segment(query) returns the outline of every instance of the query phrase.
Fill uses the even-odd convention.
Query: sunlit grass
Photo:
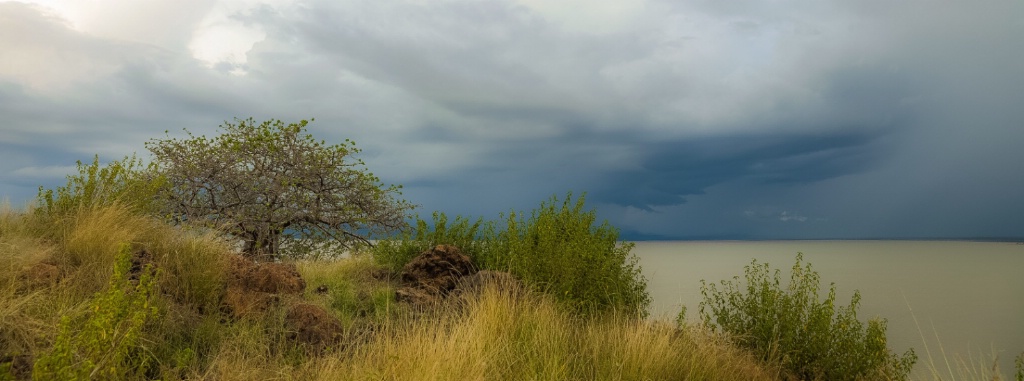
[[[280,323],[287,304],[300,301],[283,298],[281,304],[254,318],[233,319],[216,310],[227,276],[224,260],[232,249],[215,235],[170,226],[116,206],[98,208],[85,208],[55,221],[37,214],[0,210],[0,350],[6,362],[0,372],[10,372],[16,356],[24,365],[50,352],[61,316],[89,316],[89,300],[109,282],[115,256],[125,243],[135,250],[145,249],[160,272],[154,304],[160,312],[146,323],[139,346],[151,370],[143,378],[234,380],[276,379],[371,380],[556,380],[577,379],[610,380],[741,380],[776,379],[773,371],[758,363],[753,357],[694,327],[680,329],[666,322],[654,322],[633,316],[581,317],[546,295],[526,290],[515,284],[491,284],[482,290],[421,311],[394,302],[395,281],[370,258],[358,255],[343,260],[296,263],[308,286],[301,302],[323,306],[346,326],[346,342],[322,352],[309,352],[287,341],[288,333]],[[56,267],[61,275],[52,284],[25,285],[27,270],[39,264]]]
[[[488,284],[479,293],[466,294],[422,311],[394,301],[396,279],[367,256],[357,255],[339,260],[295,262],[308,287],[302,295],[285,296],[257,317],[235,319],[218,309],[229,274],[227,258],[234,250],[216,234],[167,225],[116,206],[80,210],[56,221],[34,213],[0,208],[0,380],[11,372],[15,361],[29,364],[52,349],[61,316],[88,316],[91,297],[107,285],[116,253],[123,244],[147,251],[160,271],[153,303],[160,312],[145,324],[136,357],[147,361],[150,371],[137,379],[242,380],[783,380],[783,372],[699,325],[681,326],[666,321],[645,319],[633,314],[580,314],[549,296],[511,283]],[[294,344],[281,321],[288,306],[297,303],[319,305],[340,321],[346,332],[341,344],[312,352]],[[947,359],[941,347],[932,349],[922,363],[929,372],[920,380],[1009,380],[992,367],[993,358]],[[27,277],[35,266],[57,268],[60,279],[50,283],[33,283]]]
[[[371,341],[355,348],[346,357],[328,357],[306,364],[306,375],[322,380],[352,380],[373,379],[396,380],[749,380],[777,379],[749,355],[707,336],[699,329],[679,329],[664,322],[655,322],[629,317],[579,318],[566,311],[548,296],[516,290],[515,286],[491,284],[477,296],[443,306],[441,313],[417,320],[393,320]]]

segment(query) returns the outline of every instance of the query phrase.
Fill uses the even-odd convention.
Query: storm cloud
[[[588,203],[631,238],[709,239],[1021,237],[1024,233],[1024,181],[1019,167],[1024,160],[1024,64],[1024,5],[1016,1],[958,2],[727,1],[553,2],[526,0],[476,1],[151,1],[145,6],[116,0],[39,2],[0,2],[0,160],[0,193],[17,207],[31,201],[38,186],[57,186],[78,160],[113,160],[143,150],[145,140],[189,131],[211,135],[219,124],[236,117],[277,118],[288,121],[315,118],[310,131],[332,143],[351,137],[364,151],[361,157],[385,182],[405,184],[405,197],[429,211],[489,216],[512,209],[530,209],[552,195],[587,193]]]

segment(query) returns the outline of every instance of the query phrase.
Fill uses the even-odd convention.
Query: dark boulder
[[[336,345],[341,341],[344,331],[340,321],[321,307],[306,303],[291,305],[286,314],[285,325],[288,331],[288,338],[315,351],[320,351]]]
[[[455,288],[463,277],[470,276],[477,272],[470,259],[454,246],[448,245],[438,245],[433,248],[420,254],[403,267],[401,275],[402,287],[396,291],[396,300],[417,304],[423,304],[438,301]]]
[[[474,274],[476,270],[469,258],[453,245],[438,245],[433,248],[420,254],[403,267],[401,278],[405,286],[418,288],[434,294],[442,294],[454,289],[460,278]]]

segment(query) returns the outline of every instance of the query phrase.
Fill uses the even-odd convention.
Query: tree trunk
[[[279,247],[279,242],[280,232],[272,231],[255,231],[246,233],[245,240],[245,245],[243,249],[243,254],[248,258],[258,261],[266,262],[275,261]]]

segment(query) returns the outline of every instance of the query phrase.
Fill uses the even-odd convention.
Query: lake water
[[[863,320],[877,316],[888,319],[889,346],[900,353],[912,346],[920,358],[914,374],[923,374],[928,357],[923,344],[929,345],[932,358],[942,370],[946,368],[939,342],[951,364],[959,356],[966,360],[983,358],[990,366],[994,354],[998,356],[1003,375],[1012,377],[1014,357],[1024,351],[1024,244],[983,242],[917,241],[724,241],[706,242],[648,241],[637,243],[633,252],[639,257],[653,301],[651,307],[652,317],[673,319],[682,307],[686,305],[688,321],[699,321],[700,279],[716,282],[745,274],[743,268],[754,259],[782,270],[783,286],[788,282],[788,272],[795,262],[796,252],[803,252],[805,260],[820,274],[824,297],[829,283],[834,282],[837,288],[837,305],[847,305],[854,289],[861,291],[862,299],[858,316]]]

